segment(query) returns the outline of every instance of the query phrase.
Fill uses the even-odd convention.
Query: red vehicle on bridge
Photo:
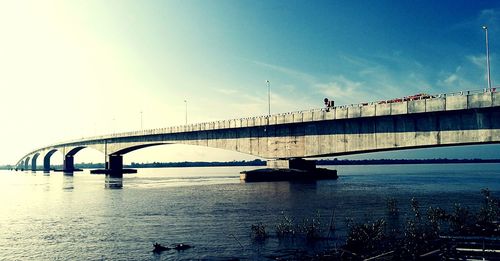
[[[397,98],[389,100],[377,102],[380,104],[390,103],[394,103],[406,101],[416,100],[433,98],[436,97],[425,93],[420,93],[414,95],[408,96],[401,98]]]

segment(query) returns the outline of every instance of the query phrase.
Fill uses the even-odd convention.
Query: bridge
[[[123,155],[136,150],[148,147],[169,144],[184,144],[210,147],[236,151],[268,159],[268,166],[274,168],[300,168],[305,163],[304,158],[334,156],[381,151],[449,146],[500,143],[500,93],[495,88],[476,91],[466,91],[455,93],[404,98],[397,100],[373,102],[254,117],[210,122],[97,136],[53,144],[28,153],[17,162],[16,169],[37,171],[37,159],[43,159],[43,171],[50,172],[50,158],[58,150],[64,155],[63,172],[74,172],[74,158],[80,150],[88,147],[103,152],[106,158],[104,173],[119,176],[126,172],[123,168]]]

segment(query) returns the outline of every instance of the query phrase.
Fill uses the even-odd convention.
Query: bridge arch
[[[51,157],[54,153],[58,151],[57,149],[51,149],[45,154],[44,159],[43,169],[46,173],[50,172],[50,161]]]
[[[72,157],[80,151],[88,147],[89,146],[78,146],[73,148],[72,148],[68,151],[66,152],[64,156],[66,157],[70,156]]]
[[[62,151],[64,156],[63,169],[64,171],[69,172],[76,170],[74,166],[75,162],[75,156],[83,150],[88,148],[92,148],[94,150],[92,151],[97,151],[103,153],[103,151],[100,146],[86,145],[77,145],[79,146],[65,147],[60,151]]]
[[[59,146],[51,147],[47,148],[40,152],[37,152],[37,154],[43,154],[43,169],[45,173],[50,172],[51,168],[51,162],[52,156],[57,152],[61,152],[63,160],[62,162],[63,166],[63,170],[70,172],[74,170],[74,156],[81,151],[86,148],[92,148],[96,151],[103,152],[99,149],[94,146],[81,145],[79,146]]]
[[[23,170],[24,168],[24,163],[25,161],[23,157],[22,159],[17,162],[16,166],[16,170]]]
[[[37,169],[37,160],[40,155],[40,153],[35,153],[32,158],[31,161],[31,169],[32,171],[36,171]]]
[[[27,157],[26,158],[24,162],[24,170],[28,170],[29,169],[29,165],[30,157],[29,156]]]
[[[113,152],[111,155],[123,155],[128,153],[134,151],[145,148],[155,146],[173,144],[171,143],[152,143],[148,144],[144,144],[136,145],[125,147],[119,150]]]

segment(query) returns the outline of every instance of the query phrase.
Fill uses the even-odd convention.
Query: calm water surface
[[[411,197],[417,198],[423,207],[438,205],[449,209],[456,202],[476,209],[481,198],[479,191],[483,188],[490,188],[495,196],[500,196],[500,164],[451,164],[447,165],[408,165],[336,166],[340,179],[307,183],[283,182],[257,183],[244,183],[239,181],[239,172],[253,167],[180,168],[140,169],[138,174],[126,175],[123,179],[123,189],[105,189],[105,176],[89,174],[87,170],[68,177],[60,173],[37,173],[0,171],[0,260],[182,260],[196,259],[225,260],[233,258],[253,260],[264,260],[295,248],[303,249],[312,252],[326,248],[325,244],[306,244],[302,242],[281,242],[274,236],[262,243],[253,242],[250,236],[250,225],[261,222],[267,225],[268,231],[274,234],[274,227],[283,213],[299,220],[310,217],[319,212],[324,224],[328,224],[335,210],[336,236],[341,239],[345,232],[345,217],[351,217],[360,222],[370,219],[386,216],[386,199],[391,196],[398,200],[404,219]],[[159,255],[151,253],[153,241],[167,244],[185,242],[196,247],[180,252],[172,250]]]

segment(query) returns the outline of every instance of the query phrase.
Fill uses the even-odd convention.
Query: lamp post
[[[268,115],[271,115],[271,111],[270,98],[270,81],[268,80],[265,82],[267,83],[268,91]]]
[[[187,125],[187,100],[184,100],[185,104],[185,125]]]
[[[482,28],[485,32],[486,51],[486,55],[487,73],[487,79],[488,89],[491,89],[491,85],[490,70],[490,63],[489,52],[488,35],[488,30],[487,26],[483,25]]]
[[[143,111],[140,111],[140,118],[141,130],[143,130]]]

